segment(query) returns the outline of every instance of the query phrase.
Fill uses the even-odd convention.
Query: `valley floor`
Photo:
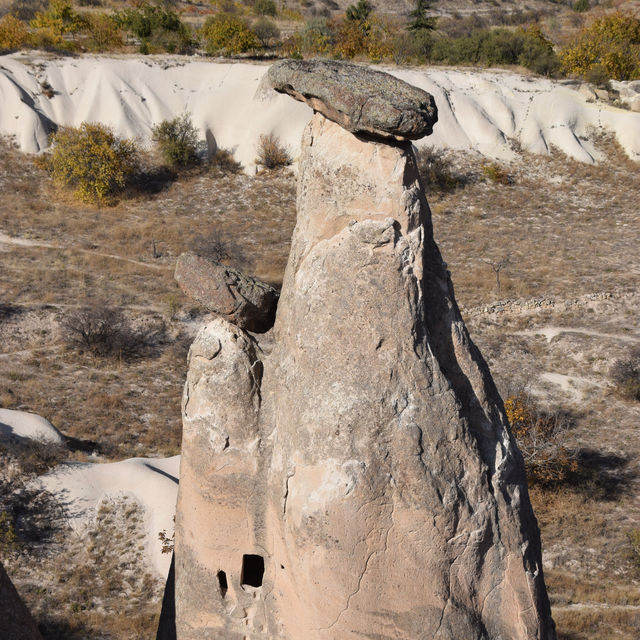
[[[530,489],[542,533],[546,576],[560,638],[567,640],[629,639],[640,636],[640,405],[616,396],[609,375],[612,363],[640,343],[640,268],[637,169],[610,139],[597,142],[608,161],[596,166],[576,163],[557,151],[548,157],[523,154],[504,168],[511,184],[495,183],[485,177],[482,157],[453,151],[445,156],[462,182],[452,193],[428,193],[436,238],[452,273],[456,295],[472,335],[488,361],[504,398],[525,390],[544,408],[571,416],[564,444],[576,454],[580,481]],[[55,191],[47,176],[20,153],[4,145],[0,150],[0,362],[0,406],[32,411],[46,417],[67,436],[73,459],[106,461],[135,456],[167,456],[180,452],[180,401],[188,345],[205,314],[182,296],[172,278],[174,261],[182,251],[223,242],[236,265],[276,284],[281,280],[295,218],[295,177],[286,171],[253,176],[198,172],[169,183],[159,192],[100,209],[76,204]],[[3,563],[45,631],[45,638],[153,638],[162,584],[147,571],[136,543],[144,517],[134,504],[119,500],[102,504],[85,540],[69,534],[63,517],[52,504],[57,526],[19,547],[3,550]],[[66,345],[60,325],[64,318],[89,301],[122,308],[133,324],[164,323],[164,335],[153,352],[132,360],[104,360],[80,353]],[[498,289],[494,267],[503,261]]]

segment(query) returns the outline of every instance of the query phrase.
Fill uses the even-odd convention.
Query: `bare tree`
[[[484,258],[482,261],[491,267],[495,275],[496,279],[496,283],[498,294],[501,290],[500,274],[510,263],[510,256],[506,256],[497,261],[485,260]]]

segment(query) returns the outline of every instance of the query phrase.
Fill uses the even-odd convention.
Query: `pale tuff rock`
[[[191,349],[185,394],[182,472],[176,522],[176,623],[178,640],[209,638],[232,640],[554,640],[555,633],[542,573],[539,532],[529,501],[522,460],[507,425],[501,401],[484,360],[469,337],[456,305],[450,278],[433,238],[430,217],[410,144],[360,139],[317,112],[304,133],[298,187],[298,217],[277,315],[273,351],[266,357],[247,333],[219,319],[203,328]]]
[[[388,74],[357,65],[327,60],[285,60],[272,65],[268,71],[267,78],[272,87],[280,93],[286,93],[298,100],[305,102],[314,109],[353,133],[366,134],[401,140],[415,140],[431,133],[437,118],[437,110],[432,96],[426,92]]]
[[[19,595],[1,563],[0,566],[0,638],[6,639],[25,640],[42,640],[41,636],[31,615]]]
[[[245,275],[238,270],[192,253],[184,253],[179,258],[176,265],[175,278],[185,293],[204,307],[246,330],[259,333],[264,333],[273,327],[279,294],[274,288],[256,278]]]

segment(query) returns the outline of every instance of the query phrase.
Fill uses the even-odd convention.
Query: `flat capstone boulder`
[[[400,140],[416,140],[432,133],[433,126],[437,121],[437,110],[433,97],[425,91],[383,72],[344,62],[321,60],[286,60],[275,63],[268,69],[267,79],[273,89],[306,103],[315,110],[354,134],[369,134],[379,137]]]
[[[178,258],[175,274],[175,278],[185,294],[208,310],[220,316],[242,329],[256,333],[266,333],[274,324],[279,294],[277,290],[256,278],[248,276],[237,270],[213,260],[190,253],[184,253]]]

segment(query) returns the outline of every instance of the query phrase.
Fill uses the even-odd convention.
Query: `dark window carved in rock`
[[[228,584],[226,574],[224,571],[220,570],[217,575],[220,591],[222,598],[225,598],[228,588]]]
[[[264,561],[263,556],[251,554],[245,554],[243,556],[241,578],[241,584],[256,587],[261,587],[262,585],[264,572]]]

